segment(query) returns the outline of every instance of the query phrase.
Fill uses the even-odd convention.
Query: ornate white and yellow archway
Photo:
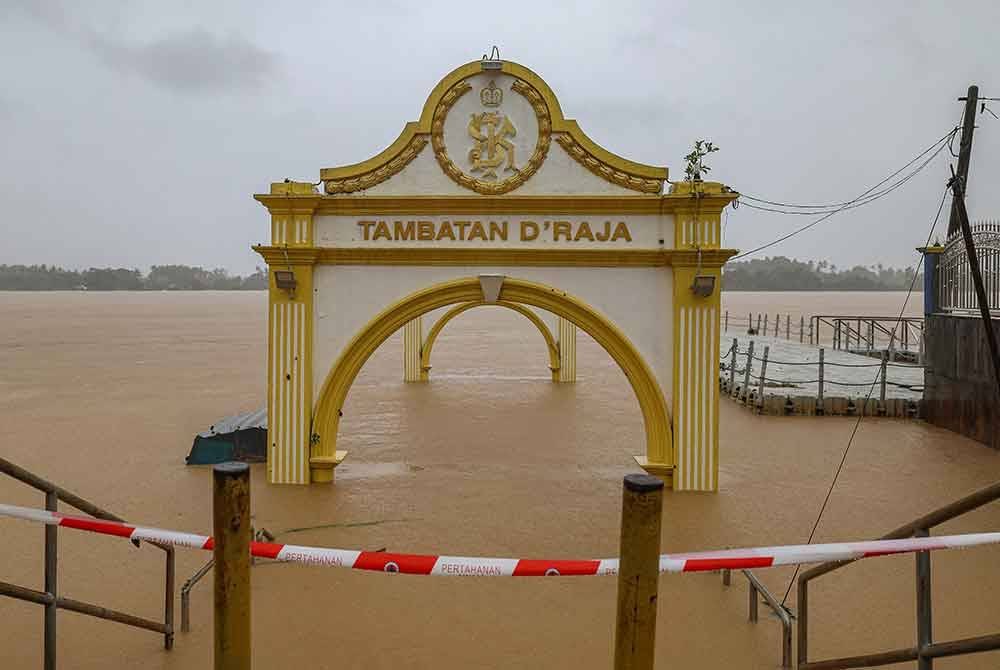
[[[683,490],[715,490],[718,485],[718,415],[719,291],[693,292],[693,285],[719,280],[722,265],[735,251],[721,248],[720,213],[737,195],[719,183],[679,183],[664,192],[668,170],[620,158],[590,140],[575,121],[565,118],[552,90],[533,71],[508,61],[476,61],[450,72],[431,92],[418,121],[406,124],[398,139],[377,156],[357,164],[321,170],[322,192],[301,181],[273,183],[268,194],[255,196],[271,214],[271,243],[255,247],[270,267],[268,338],[269,482],[298,484],[333,480],[339,410],[356,374],[373,349],[394,331],[405,330],[406,378],[416,382],[425,365],[420,318],[437,310],[498,301],[538,318],[552,362],[554,332],[559,332],[559,373],[575,379],[575,327],[583,328],[609,351],[628,376],[643,412],[647,443],[639,464]],[[501,296],[484,296],[480,276],[505,277]]]
[[[559,373],[560,369],[560,344],[546,323],[534,312],[529,308],[521,304],[502,300],[487,303],[484,299],[470,302],[462,303],[450,309],[439,318],[430,329],[426,338],[422,340],[419,351],[419,376],[421,381],[427,381],[429,377],[431,355],[438,336],[448,323],[458,316],[474,308],[486,306],[494,306],[506,308],[524,316],[533,324],[542,336],[546,346],[549,362],[549,369],[554,382],[560,381]]]
[[[321,389],[314,416],[314,446],[310,464],[315,482],[331,479],[333,467],[343,457],[337,455],[336,442],[341,411],[350,388],[365,362],[386,339],[409,322],[435,309],[484,300],[483,280],[477,276],[441,283],[409,295],[382,311],[353,338],[329,372]],[[639,460],[652,465],[660,474],[669,475],[674,467],[669,415],[664,396],[653,374],[631,342],[610,320],[577,298],[547,285],[505,277],[493,302],[532,306],[549,311],[571,322],[586,332],[607,351],[624,372],[636,394],[643,417],[646,434],[646,453]]]

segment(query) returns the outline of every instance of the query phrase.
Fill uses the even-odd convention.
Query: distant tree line
[[[781,256],[728,263],[724,266],[722,282],[723,290],[734,291],[889,291],[909,289],[913,271],[912,267],[898,269],[885,267],[881,264],[868,267],[860,265],[842,269],[825,261],[799,261]],[[922,277],[918,275],[913,290],[922,291]]]
[[[249,276],[230,275],[224,268],[209,270],[196,266],[170,265],[153,266],[145,276],[138,269],[116,268],[93,268],[78,271],[47,265],[0,265],[0,290],[15,291],[50,290],[95,290],[99,291],[120,290],[253,290],[267,289],[267,272],[259,267]]]

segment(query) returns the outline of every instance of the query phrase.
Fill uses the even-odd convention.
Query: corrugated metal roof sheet
[[[267,412],[266,407],[255,411],[222,419],[218,421],[214,424],[206,431],[199,433],[200,437],[211,437],[215,435],[227,434],[246,429],[255,428],[267,429]]]

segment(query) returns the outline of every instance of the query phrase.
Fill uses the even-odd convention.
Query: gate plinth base
[[[333,456],[315,456],[310,458],[310,477],[312,483],[332,483],[334,479],[334,470],[347,456],[349,452],[343,451],[336,451]]]
[[[673,488],[673,478],[674,466],[669,464],[663,463],[650,462],[646,456],[635,455],[634,458],[636,462],[645,472],[662,480],[668,488]]]

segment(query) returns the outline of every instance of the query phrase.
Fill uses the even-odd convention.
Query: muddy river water
[[[631,456],[643,452],[642,418],[626,379],[602,349],[581,335],[577,385],[551,384],[543,344],[531,324],[508,310],[478,309],[457,318],[438,339],[430,384],[403,385],[401,338],[391,338],[367,364],[348,398],[338,447],[351,452],[333,486],[279,487],[266,485],[262,466],[253,466],[254,521],[287,542],[351,548],[466,555],[586,558],[616,555],[622,475],[637,471]],[[183,465],[194,434],[224,416],[261,407],[265,386],[264,293],[0,293],[0,454],[137,523],[207,533],[210,528],[210,470]],[[611,666],[616,585],[614,577],[547,579],[451,579],[363,573],[294,565],[262,564],[252,569],[254,662],[258,668],[607,668]],[[758,417],[725,401],[721,403],[721,491],[716,494],[665,494],[662,545],[665,552],[805,541],[853,426],[854,418]],[[864,419],[816,536],[819,542],[873,537],[1000,477],[1000,454],[958,435],[915,421]],[[726,589],[717,574],[663,576],[659,589],[658,668],[776,668],[780,661],[779,624],[762,606],[759,624],[746,622],[746,583],[738,578]],[[810,641],[816,656],[851,655],[914,643],[913,557],[889,557],[861,562],[814,584]],[[171,652],[151,633],[66,612],[59,613],[60,668],[205,668],[211,665],[212,625],[210,578],[192,592],[192,632],[178,635]],[[64,595],[156,618],[162,610],[162,553],[115,539],[61,530],[59,588]],[[935,637],[942,640],[1000,631],[1000,547],[934,555]],[[898,310],[900,294],[728,294],[724,302],[735,312],[827,313]],[[42,608],[0,597],[0,668],[40,667]],[[42,588],[42,528],[0,518],[0,580]],[[1000,503],[939,528],[940,533],[1000,530]],[[41,494],[0,477],[0,502],[41,506]],[[178,586],[208,558],[201,551],[178,551]],[[944,669],[1000,666],[1000,654],[937,662]],[[783,595],[792,570],[781,568],[759,572],[766,586]]]

